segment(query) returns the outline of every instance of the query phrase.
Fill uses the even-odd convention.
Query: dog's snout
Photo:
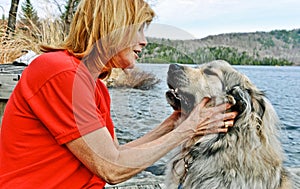
[[[183,66],[181,66],[177,64],[170,64],[169,69],[169,70],[174,71],[179,70],[183,70]]]
[[[175,88],[173,89],[180,87],[180,86],[184,86],[188,84],[188,79],[185,75],[185,67],[181,65],[177,64],[170,64],[167,76],[167,82],[170,88]]]

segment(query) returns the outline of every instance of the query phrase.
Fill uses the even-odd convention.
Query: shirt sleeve
[[[48,80],[29,100],[29,103],[32,110],[37,117],[53,136],[59,144],[63,144],[80,137],[88,133],[103,127],[105,127],[105,122],[101,116],[101,112],[97,107],[95,103],[95,82],[87,75],[80,72],[70,71],[66,71],[56,75]]]

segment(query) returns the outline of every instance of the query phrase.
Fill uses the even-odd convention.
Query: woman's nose
[[[143,32],[140,37],[139,44],[140,45],[144,47],[148,44],[147,40]]]

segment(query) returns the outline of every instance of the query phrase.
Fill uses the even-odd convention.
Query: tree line
[[[244,51],[241,52],[236,48],[220,46],[216,47],[202,47],[197,49],[191,53],[186,53],[176,49],[176,48],[157,43],[149,43],[146,47],[146,49],[142,52],[140,62],[147,63],[172,63],[195,64],[199,64],[216,60],[220,59],[228,61],[231,65],[265,65],[274,66],[293,65],[293,62],[287,60],[282,58],[264,57],[260,58],[257,54],[255,55],[250,55]]]

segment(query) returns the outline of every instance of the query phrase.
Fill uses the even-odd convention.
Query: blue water
[[[285,164],[291,167],[300,167],[300,67],[261,67],[257,66],[253,67],[245,66],[238,66],[237,69],[248,76],[253,82],[256,86],[264,91],[274,107],[283,125],[281,132],[281,139],[283,146],[286,153],[286,157]]]
[[[300,167],[300,67],[277,67],[255,66],[235,66],[239,71],[247,75],[254,84],[266,93],[266,95],[273,105],[283,125],[280,136],[283,147],[286,153],[285,165],[289,167]],[[165,93],[168,89],[166,82],[168,64],[136,64],[141,69],[153,73],[162,81],[151,90],[145,91],[134,89],[110,89],[112,101],[112,115],[116,127],[117,135],[121,143],[127,142],[143,135],[166,118],[172,111],[165,99]],[[162,163],[166,162],[162,159]]]

